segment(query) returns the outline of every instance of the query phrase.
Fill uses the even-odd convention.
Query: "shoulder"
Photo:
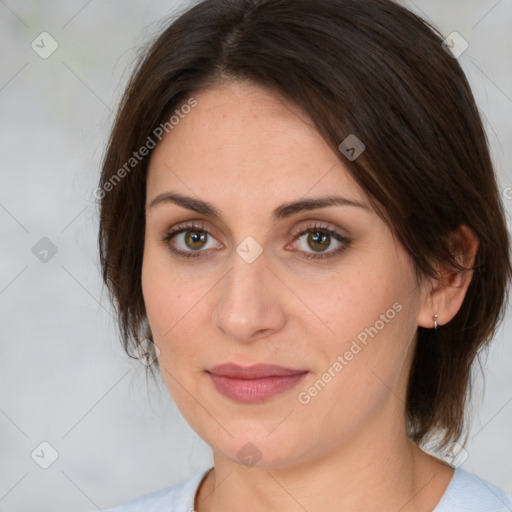
[[[198,474],[179,484],[152,492],[148,494],[143,495],[104,511],[105,512],[166,512],[170,511],[183,512],[193,512],[195,495],[198,487],[202,480],[209,470],[209,469]]]
[[[512,511],[512,496],[485,480],[472,473],[460,468],[457,468],[440,502],[433,512],[508,512]]]

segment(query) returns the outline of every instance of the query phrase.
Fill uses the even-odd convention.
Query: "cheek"
[[[179,325],[179,320],[184,317],[186,310],[186,297],[182,297],[179,284],[174,281],[170,270],[156,250],[146,247],[143,260],[141,279],[142,291],[147,315],[155,343],[161,352],[159,361],[165,359],[168,350],[166,340],[172,336],[175,325]]]
[[[342,348],[346,341],[354,339],[359,334],[379,320],[379,316],[386,313],[399,298],[400,292],[396,285],[396,281],[388,268],[384,266],[368,265],[361,261],[357,266],[352,265],[341,270],[338,275],[322,281],[313,286],[308,282],[303,289],[298,291],[298,295],[308,297],[306,303],[310,310],[317,318],[318,326],[322,328],[323,338],[329,340],[338,348]]]
[[[366,395],[374,385],[379,386],[376,374],[391,385],[395,384],[401,375],[409,347],[414,335],[416,325],[417,305],[414,301],[412,271],[406,262],[390,254],[388,258],[382,257],[377,261],[365,261],[361,259],[335,279],[331,279],[318,288],[316,293],[309,293],[307,304],[320,320],[316,322],[323,341],[316,346],[315,350],[322,354],[323,366],[315,368],[321,375],[328,371],[344,377],[334,379],[343,386],[349,397]]]
[[[153,336],[153,340],[159,351],[158,361],[159,369],[170,395],[180,410],[188,411],[193,405],[183,390],[187,389],[190,393],[195,393],[195,383],[191,376],[192,363],[194,355],[194,339],[199,339],[186,323],[188,318],[187,312],[191,310],[193,304],[190,295],[178,291],[182,285],[173,281],[170,272],[151,264],[152,259],[148,258],[143,265],[142,280],[142,286],[147,315]],[[195,347],[196,355],[199,349]]]
[[[147,314],[156,341],[162,341],[177,324],[183,319],[190,308],[189,303],[193,302],[195,290],[197,291],[197,283],[187,287],[172,265],[170,258],[166,251],[146,240],[142,266],[141,279],[142,290]]]
[[[164,379],[169,381],[169,373],[176,376],[180,375],[180,382],[193,374],[194,367],[200,364],[201,349],[198,345],[204,336],[204,321],[198,321],[199,316],[205,318],[207,304],[206,295],[211,285],[206,279],[199,279],[192,281],[186,277],[185,273],[177,271],[166,256],[165,251],[153,250],[147,247],[143,260],[141,281],[145,307],[155,344],[161,352],[158,359]],[[168,383],[172,385],[172,380]]]

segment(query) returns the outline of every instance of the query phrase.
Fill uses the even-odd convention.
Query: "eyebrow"
[[[349,206],[369,210],[367,205],[357,201],[340,196],[328,196],[319,198],[303,199],[292,202],[284,203],[273,210],[272,215],[275,222],[289,217],[296,214],[322,208],[336,206]],[[152,209],[160,204],[172,203],[204,215],[214,217],[224,221],[221,212],[211,203],[178,193],[166,192],[158,195],[154,198],[149,205],[148,209]]]

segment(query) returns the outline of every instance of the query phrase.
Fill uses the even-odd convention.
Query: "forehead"
[[[187,114],[182,114],[178,122],[153,151],[149,165],[147,189],[148,199],[168,188],[201,196],[243,198],[246,204],[253,202],[263,203],[267,199],[280,200],[337,192],[358,201],[364,202],[367,197],[345,168],[340,154],[335,154],[318,132],[312,120],[296,105],[262,87],[247,83],[231,82],[191,95],[197,103]]]

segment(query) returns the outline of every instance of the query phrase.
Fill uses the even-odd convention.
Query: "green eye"
[[[202,226],[194,224],[188,224],[183,226],[179,226],[167,233],[163,240],[167,244],[170,251],[177,256],[184,258],[190,258],[203,257],[207,249],[211,249],[216,247],[215,243],[216,239]],[[295,241],[300,240],[304,235],[308,235],[306,241],[306,246],[297,252],[303,253],[305,258],[310,259],[321,259],[334,257],[342,253],[350,245],[350,240],[344,236],[328,227],[314,224],[309,226],[294,236]],[[327,251],[333,243],[333,239],[339,245],[333,250]],[[211,241],[213,245],[207,247]],[[176,245],[182,247],[176,249]],[[308,247],[312,252],[308,251]]]

